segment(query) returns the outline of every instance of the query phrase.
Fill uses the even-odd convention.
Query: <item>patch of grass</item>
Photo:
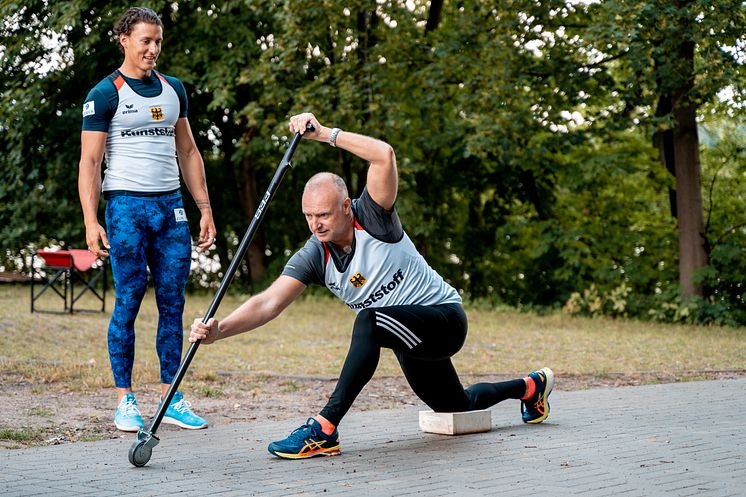
[[[93,442],[108,439],[111,437],[106,431],[99,428],[95,428],[87,432],[76,437],[75,437],[74,441],[79,442]],[[95,423],[100,420],[100,417],[95,416],[91,416],[91,422]]]
[[[57,363],[53,361],[43,361],[38,359],[22,362],[4,361],[0,366],[0,372],[19,374],[26,380],[35,384],[62,384],[69,385],[73,391],[85,390],[102,387],[109,383],[111,374],[102,368],[97,369],[87,364],[73,363]]]
[[[36,441],[42,438],[44,434],[42,430],[31,428],[23,428],[19,429],[0,429],[0,440],[15,442],[25,442]]]
[[[540,316],[503,309],[499,311],[467,307],[470,329],[464,348],[453,358],[456,368],[461,374],[522,373],[547,365],[560,374],[589,374],[726,370],[743,370],[746,359],[746,329],[676,325],[621,320],[571,317],[563,314]],[[315,295],[299,299],[274,321],[259,329],[210,345],[201,346],[184,380],[185,384],[234,382],[231,376],[253,375],[253,381],[262,381],[257,375],[315,376],[334,377],[338,375],[347,351],[355,314],[334,298]],[[34,387],[73,392],[114,386],[109,364],[107,334],[110,313],[50,314],[31,314],[27,311],[29,295],[27,286],[0,286],[0,375],[7,381],[32,383]],[[154,348],[158,316],[152,289],[146,296],[135,326],[137,335],[133,385],[159,384],[159,362]],[[184,328],[196,318],[201,319],[213,295],[187,295]],[[377,375],[401,375],[399,366],[392,353],[383,351]],[[217,313],[217,319],[224,317],[247,297],[228,293]],[[207,390],[216,394],[222,387],[211,385]],[[185,330],[184,350],[189,347]],[[295,388],[290,380],[284,388]],[[106,305],[111,310],[113,299]]]
[[[204,371],[200,371],[198,375],[196,375],[195,379],[208,382],[218,382],[222,380],[220,376],[216,372],[207,370],[202,370]]]
[[[82,436],[76,439],[76,441],[81,442],[95,442],[108,439],[111,438],[107,435],[109,434],[102,433],[100,434],[91,434]]]
[[[198,390],[201,395],[205,397],[214,398],[218,398],[222,396],[225,390],[221,387],[217,387],[208,385],[201,385]]]
[[[280,389],[283,392],[296,392],[302,389],[304,386],[295,381],[291,380],[284,380],[279,383]]]
[[[28,415],[33,416],[37,416],[41,417],[50,418],[54,416],[54,411],[48,408],[40,407],[35,407],[37,408],[32,408],[28,410]]]

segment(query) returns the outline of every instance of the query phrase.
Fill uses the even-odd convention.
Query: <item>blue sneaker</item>
[[[534,380],[536,387],[534,395],[529,399],[525,401],[521,401],[522,418],[524,423],[535,424],[541,423],[547,418],[550,411],[550,407],[548,401],[548,396],[552,393],[554,379],[552,370],[546,367],[528,374]]]
[[[195,414],[191,410],[191,404],[184,399],[182,392],[177,391],[174,395],[168,408],[162,420],[163,423],[173,424],[186,429],[199,429],[206,428],[208,424],[207,420]]]
[[[114,416],[114,422],[117,429],[128,432],[137,432],[145,426],[135,398],[133,393],[127,393],[120,402]]]
[[[341,454],[338,430],[335,429],[332,435],[327,435],[323,433],[322,428],[319,422],[313,418],[308,418],[306,423],[292,432],[286,439],[270,443],[268,447],[269,453],[278,457],[286,459],[303,459],[321,455],[329,456]]]

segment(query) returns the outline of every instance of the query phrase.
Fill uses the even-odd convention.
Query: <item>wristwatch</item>
[[[341,130],[340,128],[333,128],[330,135],[329,140],[329,144],[334,147],[336,147],[336,140],[337,136]]]

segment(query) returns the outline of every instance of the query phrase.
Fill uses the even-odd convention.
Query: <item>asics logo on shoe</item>
[[[535,424],[543,422],[547,417],[550,411],[550,407],[548,401],[548,397],[552,392],[554,380],[554,374],[550,368],[545,368],[531,373],[529,375],[535,383],[536,387],[536,391],[533,398],[521,402],[521,407],[523,422],[528,423]]]
[[[546,391],[539,393],[537,400],[534,404],[534,408],[538,411],[543,415],[545,412],[545,405]],[[546,385],[546,375],[543,371],[539,371],[539,376],[542,382]]]
[[[546,413],[545,412],[545,396],[542,392],[537,400],[534,405],[534,408],[542,414]]]
[[[269,453],[278,457],[286,459],[303,459],[318,456],[331,456],[340,454],[341,452],[337,431],[328,436],[322,433],[319,422],[310,417],[307,423],[294,430],[287,438],[269,444],[268,449]]]
[[[319,450],[323,449],[324,441],[318,441],[311,439],[305,441],[305,446],[301,449],[300,454],[308,454],[316,452]]]

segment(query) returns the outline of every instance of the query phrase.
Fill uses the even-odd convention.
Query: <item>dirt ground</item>
[[[115,429],[112,420],[116,397],[114,389],[104,389],[84,393],[55,391],[54,385],[42,386],[15,381],[5,377],[0,385],[0,449],[7,449],[134,436]],[[335,378],[252,375],[227,375],[211,387],[200,386],[192,391],[186,388],[186,395],[196,412],[209,420],[212,427],[240,422],[252,422],[265,419],[272,420],[292,419],[291,425],[301,424],[307,416],[315,414],[324,404],[335,384]],[[693,371],[672,373],[658,372],[639,374],[612,374],[599,377],[557,374],[555,388],[559,390],[572,390],[711,379],[722,379],[746,376],[746,370],[716,371],[701,372]],[[363,390],[353,406],[353,410],[387,409],[409,405],[422,405],[411,391],[403,377],[375,377]],[[159,398],[158,385],[153,385],[136,392],[139,405],[144,417],[152,416],[156,411]],[[463,378],[465,384],[483,381],[497,381],[516,377],[510,374],[497,374],[488,376],[467,376]],[[174,431],[180,428],[163,424],[157,431]],[[516,415],[520,407],[515,403]]]

